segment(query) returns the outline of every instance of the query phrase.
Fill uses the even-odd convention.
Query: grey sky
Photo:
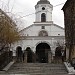
[[[23,28],[28,26],[32,24],[33,24],[33,23],[35,20],[35,14],[28,16],[25,15],[31,14],[34,13],[35,13],[35,6],[39,0],[0,0],[1,1],[0,6],[3,10],[10,12],[14,15],[15,15],[16,19],[17,18],[19,17],[19,21],[21,21],[21,23],[18,23],[20,28]],[[63,11],[61,10],[64,4],[60,5],[55,7],[53,7],[53,11],[52,18],[54,23],[63,27],[64,27],[64,18]],[[49,0],[50,2],[53,6],[63,3],[64,3],[68,0]],[[24,16],[25,16],[27,16],[26,17],[21,18],[21,17]]]

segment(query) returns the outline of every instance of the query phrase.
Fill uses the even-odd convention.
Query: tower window
[[[45,7],[42,7],[42,10],[45,10]]]
[[[43,13],[41,15],[41,22],[46,22],[46,15],[47,14]]]
[[[41,29],[45,29],[45,26],[42,26]]]

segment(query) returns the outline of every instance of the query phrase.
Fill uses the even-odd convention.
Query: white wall
[[[36,37],[38,38],[34,37],[29,37],[24,40],[21,40],[17,42],[12,46],[14,48],[12,49],[16,51],[16,48],[19,46],[23,47],[22,48],[22,50],[24,50],[28,47],[30,47],[35,53],[36,49],[36,46],[41,43],[47,43],[51,48],[51,50],[54,56],[55,52],[55,50],[57,46],[57,44],[56,44],[58,40],[62,42],[62,44],[64,40],[64,36],[63,38],[61,37]]]
[[[64,29],[58,26],[53,24],[54,25],[42,25],[38,26],[40,25],[35,26],[37,25],[32,25],[32,26],[26,29],[25,29],[19,33],[22,34],[24,36],[28,36],[26,35],[31,36],[38,36],[39,32],[43,30],[47,31],[48,32],[48,36],[64,36],[65,35],[64,30]],[[41,26],[45,26],[45,29],[41,29]],[[58,35],[59,34],[61,35]]]
[[[48,22],[52,21],[52,14],[53,6],[50,4],[38,4],[40,5],[36,5],[36,10],[35,8],[36,12],[36,17],[35,22],[41,22],[41,14],[44,13],[46,14],[46,22]],[[45,10],[42,10],[42,7],[45,7]]]

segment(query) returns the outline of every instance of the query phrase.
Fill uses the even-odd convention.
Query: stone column
[[[48,63],[51,63],[52,61],[52,55],[51,51],[48,51]]]
[[[27,51],[25,51],[24,54],[24,62],[27,63]]]

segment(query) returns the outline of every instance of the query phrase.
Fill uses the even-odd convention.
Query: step
[[[66,70],[63,64],[56,64],[42,63],[26,63],[28,64],[22,63],[14,63],[6,73],[7,74],[22,74],[35,75],[68,75]]]

